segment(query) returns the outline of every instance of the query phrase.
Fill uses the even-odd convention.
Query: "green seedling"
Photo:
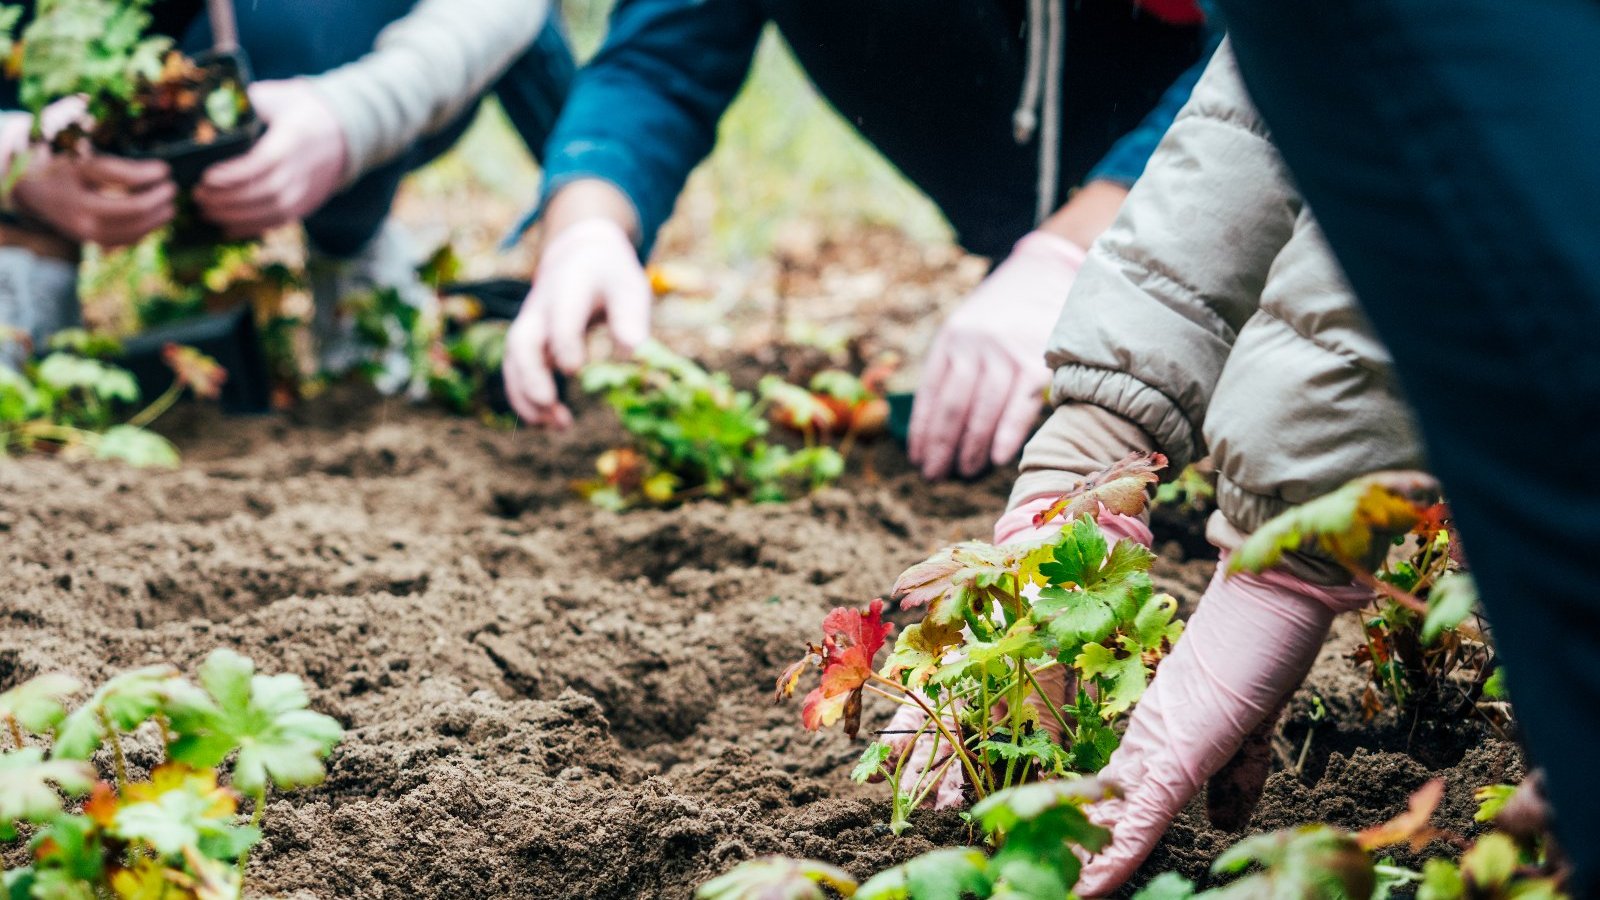
[[[58,674],[44,675],[0,694],[0,709],[15,747],[0,754],[0,842],[28,837],[31,863],[5,872],[3,886],[11,900],[114,897],[126,900],[217,900],[241,897],[247,854],[258,841],[269,788],[284,790],[321,783],[325,760],[343,732],[333,719],[309,710],[304,685],[293,675],[258,675],[249,659],[220,648],[201,664],[199,685],[186,680],[171,666],[144,667],[113,677],[70,712],[65,701],[81,687],[75,678]],[[153,723],[165,748],[164,759],[145,780],[131,779],[122,748],[123,735]],[[99,781],[90,761],[104,745],[111,749],[113,782]],[[88,798],[76,812],[63,803],[62,795]],[[240,814],[240,791],[252,800],[250,816]],[[231,787],[220,784],[219,775],[230,758]]]
[[[711,372],[653,342],[640,347],[630,361],[593,363],[580,376],[584,391],[603,395],[630,436],[630,446],[602,456],[597,463],[598,478],[575,485],[593,504],[614,510],[640,505],[666,505],[696,498],[747,499],[757,502],[782,501],[835,480],[843,473],[844,458],[833,448],[811,440],[799,450],[768,441],[768,414],[778,410],[816,433],[831,418],[827,406],[810,393],[772,376],[762,380],[757,396],[734,388],[726,374]]]
[[[994,794],[972,809],[972,818],[996,848],[991,854],[974,847],[939,848],[876,874],[862,884],[833,866],[813,861],[767,857],[746,862],[702,886],[695,896],[701,900],[766,900],[770,898],[824,898],[823,884],[840,896],[857,900],[956,900],[994,898],[1017,900],[1056,900],[1068,896],[1082,869],[1077,853],[1094,853],[1105,847],[1111,833],[1091,823],[1083,807],[1113,795],[1094,778],[1024,785]]]
[[[849,735],[857,733],[862,698],[866,692],[924,712],[925,720],[913,735],[884,735],[866,750],[854,774],[861,780],[884,778],[892,788],[891,828],[899,834],[949,770],[958,766],[975,801],[1030,781],[1093,773],[1103,766],[1118,743],[1116,725],[1141,697],[1156,667],[1181,632],[1173,598],[1156,594],[1148,572],[1154,555],[1133,541],[1110,544],[1088,511],[1101,506],[1137,514],[1163,459],[1137,456],[1095,476],[1057,503],[1049,514],[1078,513],[1056,536],[1039,544],[998,547],[978,541],[955,545],[904,572],[892,593],[903,608],[925,610],[922,620],[902,630],[883,665],[875,670],[874,658],[890,634],[880,599],[861,610],[835,609],[823,622],[823,639],[780,676],[777,697],[791,696],[806,668],[821,668],[821,684],[806,696],[801,713],[806,728],[819,729],[843,721]],[[910,772],[909,756],[892,752],[890,742],[907,747],[922,740],[933,743],[934,772]]]
[[[41,360],[25,364],[21,372],[0,363],[0,455],[17,452],[48,451],[68,456],[120,460],[138,467],[176,467],[179,453],[168,441],[147,428],[177,402],[186,390],[203,399],[215,399],[227,374],[215,361],[191,348],[168,344],[162,356],[176,376],[169,390],[119,424],[116,410],[139,402],[139,387],[126,370],[83,352],[98,352],[112,346],[103,338],[90,338],[79,332],[65,332],[52,341],[52,351]]]

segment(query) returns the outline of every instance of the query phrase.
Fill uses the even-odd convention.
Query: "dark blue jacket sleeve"
[[[1223,38],[1224,30],[1218,18],[1210,9],[1211,2],[1202,2],[1207,11],[1207,25],[1206,46],[1199,61],[1179,77],[1162,96],[1157,105],[1141,122],[1139,126],[1118,140],[1090,173],[1086,181],[1107,180],[1130,186],[1140,177],[1150,157],[1181,109],[1186,104],[1195,85]]]
[[[766,19],[756,0],[620,0],[612,12],[608,36],[599,52],[580,73],[547,145],[543,185],[538,206],[515,231],[517,236],[537,217],[554,191],[577,178],[599,178],[616,185],[633,203],[640,217],[641,255],[647,256],[659,229],[671,213],[688,174],[713,149],[718,121],[745,80]]]

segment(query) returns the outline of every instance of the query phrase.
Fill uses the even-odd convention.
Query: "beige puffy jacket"
[[[1374,470],[1424,468],[1418,432],[1391,372],[1389,355],[1369,327],[1247,95],[1228,44],[1224,43],[1159,147],[1115,223],[1092,248],[1051,338],[1047,359],[1054,372],[1051,399],[1058,409],[1025,449],[1021,476],[1010,501],[1013,506],[1070,488],[1081,477],[1137,449],[1160,449],[1176,470],[1209,455],[1217,468],[1219,513],[1207,527],[1211,541],[1228,550],[1269,518]],[[1319,580],[1344,581],[1342,573],[1302,572]]]

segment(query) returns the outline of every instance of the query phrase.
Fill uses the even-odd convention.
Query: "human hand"
[[[9,117],[0,131],[0,143],[9,159],[25,152],[30,153],[25,169],[12,190],[12,199],[18,211],[77,242],[90,242],[113,248],[131,245],[169,222],[174,215],[177,192],[166,163],[156,160],[134,160],[98,154],[83,147],[75,152],[53,153],[43,145],[29,146],[31,130],[30,116]],[[85,105],[81,98],[70,97],[52,104],[43,111],[41,125],[45,138],[84,117]]]
[[[1011,254],[944,323],[925,362],[913,407],[909,439],[910,457],[928,479],[941,479],[956,471],[970,478],[990,464],[1002,465],[1016,457],[1041,409],[1051,373],[1044,360],[1048,339],[1086,253],[1081,246],[1050,232],[1034,231],[1020,240]]]
[[[1120,786],[1125,795],[1090,807],[1092,820],[1112,830],[1112,844],[1088,861],[1076,891],[1082,897],[1106,896],[1122,885],[1155,846],[1174,817],[1212,776],[1221,770],[1277,711],[1308,673],[1336,614],[1366,605],[1372,592],[1354,585],[1328,587],[1311,584],[1279,570],[1226,576],[1226,555],[1172,653],[1161,664],[1101,777]],[[1264,778],[1267,767],[1253,767],[1257,778]]]
[[[249,87],[250,101],[267,128],[258,142],[245,154],[208,167],[192,194],[203,215],[232,238],[253,237],[278,226],[301,220],[322,206],[336,192],[343,179],[347,156],[345,131],[310,79],[297,78],[260,82]]]
[[[531,290],[508,332],[503,369],[508,400],[524,422],[564,428],[572,423],[571,413],[558,398],[552,373],[555,368],[572,375],[587,362],[586,333],[594,319],[605,318],[618,349],[628,353],[649,337],[652,291],[633,242],[622,225],[607,217],[580,220],[555,233],[543,249]]]

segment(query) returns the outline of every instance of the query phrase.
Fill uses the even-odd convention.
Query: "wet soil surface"
[[[44,671],[65,670],[94,681],[126,667],[168,660],[190,671],[214,646],[236,647],[269,672],[294,672],[310,682],[314,704],[349,728],[323,786],[272,800],[263,849],[251,859],[252,893],[281,897],[688,898],[697,884],[756,853],[821,857],[863,875],[932,848],[970,839],[957,815],[924,813],[905,837],[891,838],[880,788],[852,786],[845,776],[860,748],[840,734],[804,732],[795,706],[773,706],[771,684],[830,607],[878,597],[902,569],[950,540],[986,536],[1015,473],[999,471],[976,483],[926,485],[889,446],[857,458],[842,485],[790,504],[602,513],[573,498],[568,484],[617,433],[602,410],[581,411],[579,427],[565,435],[506,433],[402,404],[331,397],[283,418],[219,420],[198,412],[174,426],[187,463],[179,472],[150,472],[45,459],[0,460],[0,690]],[[1251,831],[1317,820],[1365,826],[1401,809],[1409,792],[1437,773],[1450,778],[1443,825],[1469,830],[1472,788],[1519,775],[1516,751],[1469,719],[1362,721],[1361,682],[1345,659],[1356,632],[1340,630],[1284,720],[1276,771]],[[1198,804],[1183,816],[1146,871],[1176,867],[1196,876],[1235,836],[1210,829]],[[1183,559],[1184,528],[1164,528],[1160,586],[1191,602],[1209,577],[1210,561]],[[154,739],[134,740],[133,764],[152,764]],[[1311,748],[1299,776],[1290,772],[1311,729]],[[1312,691],[1331,715],[1312,723]]]

